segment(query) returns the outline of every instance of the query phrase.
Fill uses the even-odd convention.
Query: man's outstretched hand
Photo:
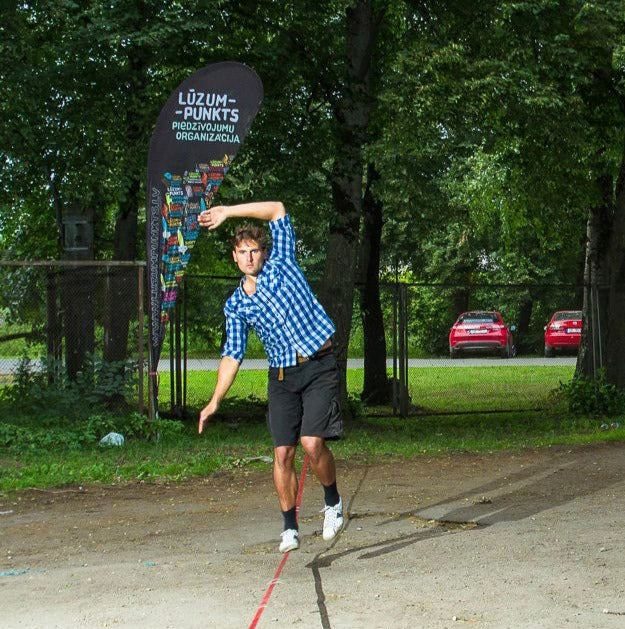
[[[211,401],[200,413],[199,418],[199,422],[198,431],[200,435],[203,431],[206,424],[212,417],[217,410],[217,405]]]
[[[216,229],[227,218],[225,206],[215,206],[211,208],[203,211],[198,216],[198,222],[202,227],[206,227],[211,230]]]
[[[198,433],[202,433],[207,423],[217,411],[220,403],[234,380],[238,371],[240,363],[235,359],[227,355],[222,357],[218,368],[217,377],[217,384],[209,402],[202,410],[199,417],[199,422]]]

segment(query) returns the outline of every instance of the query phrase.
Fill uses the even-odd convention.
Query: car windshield
[[[459,323],[491,323],[499,321],[495,314],[486,312],[472,312],[470,313],[466,313],[460,316],[458,320]]]
[[[582,311],[567,311],[565,312],[560,312],[555,314],[554,321],[560,321],[572,319],[582,319]]]

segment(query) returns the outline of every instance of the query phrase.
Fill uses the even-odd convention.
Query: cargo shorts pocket
[[[343,434],[343,418],[339,403],[337,399],[333,399],[331,403],[328,415],[325,433],[323,437],[327,440],[337,440],[342,438]]]

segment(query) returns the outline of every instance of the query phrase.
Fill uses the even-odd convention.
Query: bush
[[[567,384],[560,383],[560,391],[568,404],[569,411],[576,415],[597,416],[605,416],[609,417],[625,413],[625,391],[605,381],[605,372],[601,369],[598,379],[576,378]]]
[[[75,428],[45,427],[34,425],[21,425],[5,422],[0,423],[0,447],[13,451],[61,449],[76,450],[97,444],[101,438],[111,431],[122,434],[125,439],[164,439],[181,433],[185,427],[178,421],[161,419],[152,421],[137,412],[126,415],[116,416],[109,414],[90,415],[85,422]]]
[[[59,362],[46,359],[39,360],[40,367],[33,361],[26,357],[22,359],[16,372],[14,382],[0,390],[0,400],[16,414],[22,416],[31,416],[43,421],[64,419],[74,421],[90,416],[96,410],[109,408],[113,404],[117,405],[133,391],[136,384],[137,372],[133,361],[108,362],[89,356],[83,370],[78,373],[75,380],[70,380]]]

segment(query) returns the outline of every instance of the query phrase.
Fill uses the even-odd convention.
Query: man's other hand
[[[206,424],[211,418],[217,410],[217,405],[211,401],[208,405],[204,407],[200,413],[199,418],[199,422],[198,431],[200,435],[203,431]]]

